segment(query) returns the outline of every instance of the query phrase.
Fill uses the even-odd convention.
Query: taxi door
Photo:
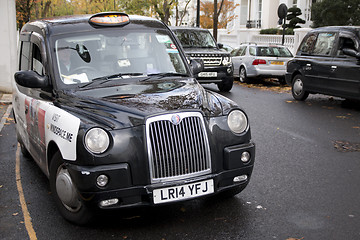
[[[14,109],[17,123],[17,132],[23,143],[34,159],[40,163],[44,163],[46,154],[45,141],[45,113],[47,105],[42,99],[44,97],[44,93],[42,90],[34,88],[28,88],[16,85],[15,98],[15,104]],[[36,33],[32,33],[30,34],[25,34],[20,36],[19,67],[20,70],[31,70],[36,72],[41,75],[45,75],[46,73],[44,61],[45,51],[44,42],[42,36]]]
[[[333,60],[329,80],[329,91],[335,95],[342,96],[346,98],[353,98],[360,99],[360,64],[359,60],[355,57],[349,56],[344,54],[342,50],[344,48],[348,48],[356,50],[360,49],[359,48],[359,43],[356,37],[351,34],[341,34],[339,38],[336,55]]]

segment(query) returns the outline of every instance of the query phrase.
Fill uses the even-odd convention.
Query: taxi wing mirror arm
[[[344,54],[349,56],[356,57],[358,59],[360,59],[360,52],[356,51],[356,50],[349,48],[344,48],[343,51]]]

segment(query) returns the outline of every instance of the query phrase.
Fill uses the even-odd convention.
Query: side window
[[[242,56],[244,56],[246,53],[247,46],[244,46],[241,51],[239,55]]]
[[[306,36],[302,42],[299,48],[299,52],[301,52],[303,54],[310,54],[312,51],[314,47],[316,39],[316,34],[311,34],[307,36]]]
[[[352,38],[344,37],[340,37],[339,40],[339,45],[337,51],[337,56],[345,56],[343,52],[343,49],[346,48],[348,49],[357,50],[356,44]]]
[[[21,44],[20,64],[19,68],[21,69],[19,70],[29,70],[30,46],[30,42],[22,41]]]
[[[255,56],[256,56],[256,48],[254,47],[250,47],[249,50],[250,55]]]
[[[32,53],[32,69],[30,70],[36,71],[38,74],[43,75],[44,75],[44,68],[40,50],[38,46],[35,44],[33,44]]]
[[[335,33],[319,33],[314,49],[313,54],[316,55],[325,55],[327,56],[331,55],[331,52],[334,46],[335,39],[336,35]]]

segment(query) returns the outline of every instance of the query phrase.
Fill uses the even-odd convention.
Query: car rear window
[[[279,57],[292,57],[292,53],[285,47],[281,47],[275,46],[277,47],[268,46],[270,47],[264,46],[266,47],[257,47],[257,51],[256,55],[259,56]]]

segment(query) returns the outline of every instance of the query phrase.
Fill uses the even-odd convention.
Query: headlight
[[[230,65],[231,63],[231,58],[229,57],[223,57],[223,62],[222,60],[223,65]]]
[[[231,131],[238,134],[243,132],[246,130],[248,123],[246,115],[241,111],[239,110],[232,110],[228,116],[228,120],[227,118],[228,125]]]
[[[104,152],[106,151],[108,147],[110,142],[108,134],[103,129],[99,128],[92,128],[86,133],[85,138],[85,144],[88,150],[89,150],[93,153],[99,154]]]

